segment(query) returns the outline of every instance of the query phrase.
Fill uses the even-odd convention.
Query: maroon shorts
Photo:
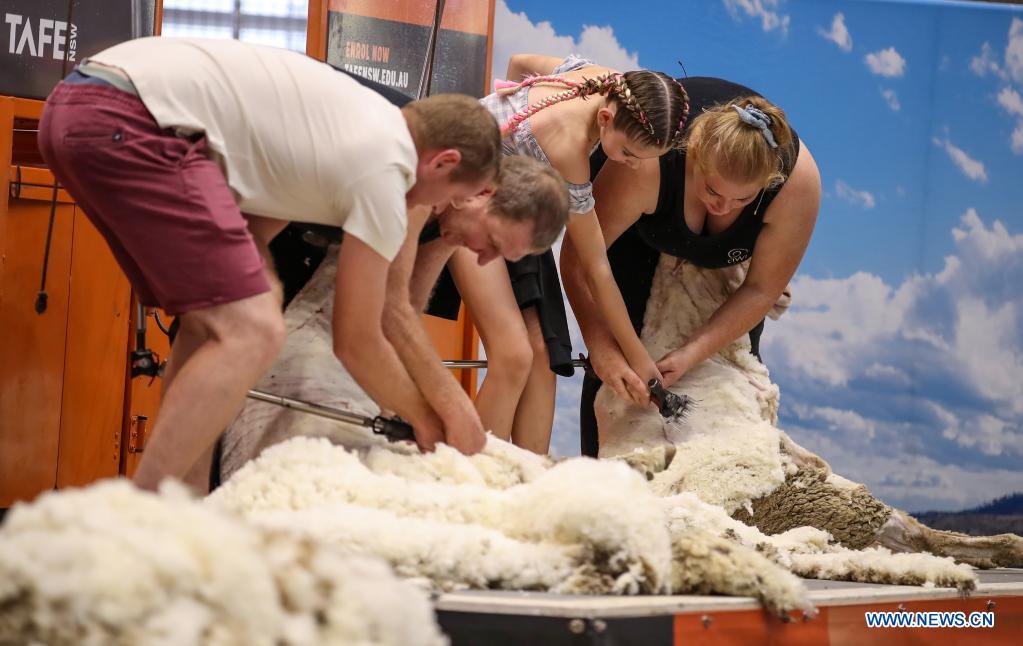
[[[160,306],[173,315],[262,294],[270,289],[259,254],[221,170],[206,157],[206,139],[188,140],[161,128],[138,97],[106,85],[60,83],[47,99],[40,124],[39,147],[50,169],[104,237],[143,304]]]

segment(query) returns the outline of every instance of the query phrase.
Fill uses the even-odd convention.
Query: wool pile
[[[395,577],[380,559],[347,555],[333,546],[283,528],[261,528],[206,506],[170,481],[159,494],[143,493],[124,481],[106,481],[84,489],[45,494],[32,504],[21,504],[11,510],[0,529],[0,644],[37,644],[79,646],[204,644],[214,646],[408,645],[437,646],[447,643],[435,622],[426,592]]]

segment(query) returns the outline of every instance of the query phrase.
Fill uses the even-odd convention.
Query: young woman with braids
[[[748,88],[717,78],[684,79],[694,117],[686,127],[684,147],[663,157],[630,166],[604,163],[594,184],[594,193],[601,206],[599,221],[613,271],[638,339],[655,269],[661,252],[706,268],[722,268],[751,259],[744,282],[683,346],[657,358],[656,367],[668,387],[696,365],[748,332],[754,354],[759,357],[759,340],[765,317],[779,299],[800,262],[810,238],[819,208],[820,178],[814,159],[790,126],[783,111]],[[572,246],[564,245],[561,258],[566,291],[581,327],[597,377],[587,374],[581,402],[582,450],[585,455],[597,455],[597,437],[592,402],[602,379],[618,379],[636,369],[633,360],[622,353],[618,332],[609,329],[584,276],[583,262]],[[637,374],[645,380],[655,373],[651,370]]]
[[[525,154],[550,164],[568,184],[571,212],[565,241],[578,249],[582,275],[609,329],[620,342],[621,351],[636,372],[651,374],[658,370],[636,336],[609,267],[591,190],[589,157],[599,143],[609,159],[626,168],[636,168],[643,159],[654,159],[679,145],[689,106],[683,88],[669,75],[647,71],[618,72],[574,56],[564,59],[538,55],[516,55],[510,60],[508,77],[516,82],[506,82],[498,92],[481,100],[502,125],[504,154]],[[474,266],[474,258],[463,250],[448,263],[456,283],[472,310],[488,356],[489,370],[476,402],[485,427],[521,446],[543,454],[548,450],[554,415],[555,374],[572,375],[571,346],[557,267],[551,252],[504,265]],[[645,383],[633,374],[630,384],[618,383],[619,392],[640,404],[650,401]]]

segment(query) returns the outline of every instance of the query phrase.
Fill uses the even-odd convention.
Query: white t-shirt
[[[175,129],[184,134],[205,132],[211,158],[220,166],[242,212],[278,219],[340,226],[391,261],[400,249],[407,227],[405,194],[414,184],[418,153],[400,110],[371,90],[325,64],[293,51],[227,40],[153,37],[127,41],[93,56],[89,60],[124,70],[137,89],[139,96],[161,127]]]

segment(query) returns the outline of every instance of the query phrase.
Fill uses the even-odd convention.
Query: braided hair
[[[675,149],[681,147],[689,110],[688,95],[678,81],[664,73],[645,71],[612,72],[578,81],[563,76],[553,75],[530,76],[520,83],[507,85],[498,90],[502,95],[538,84],[557,85],[566,89],[534,103],[511,117],[502,127],[502,135],[507,136],[534,114],[552,105],[578,97],[583,99],[593,95],[607,96],[609,101],[616,102],[619,108],[614,119],[614,126],[630,137],[660,148]]]

